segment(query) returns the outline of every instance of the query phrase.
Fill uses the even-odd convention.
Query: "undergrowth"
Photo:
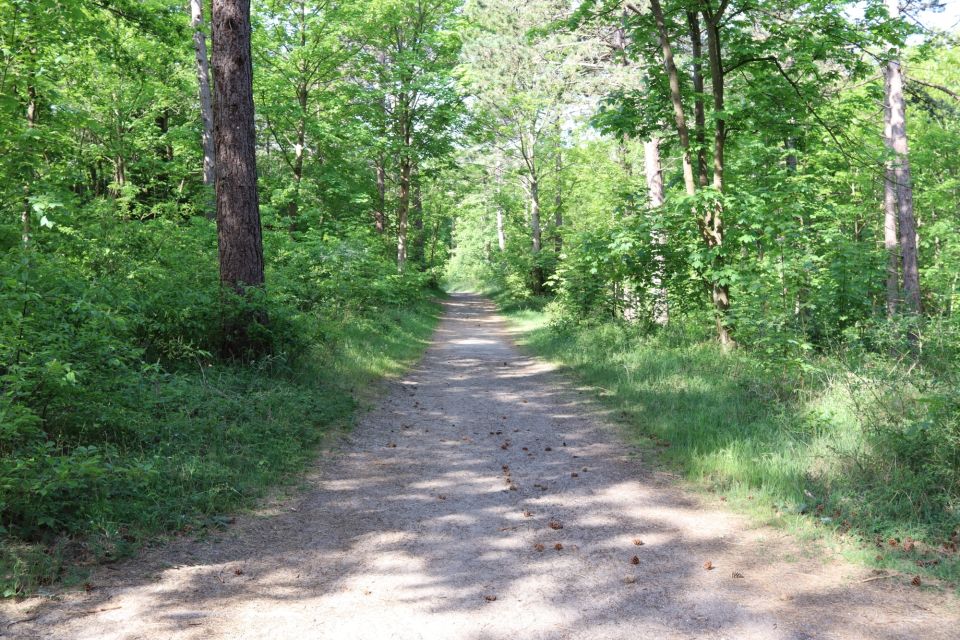
[[[616,408],[632,442],[655,452],[658,463],[683,475],[696,486],[723,497],[729,504],[760,519],[835,545],[854,561],[911,575],[935,577],[955,586],[960,577],[960,435],[957,384],[949,384],[941,371],[936,377],[876,356],[847,353],[810,356],[799,366],[769,365],[747,349],[723,354],[706,331],[682,320],[656,333],[618,321],[576,323],[543,309],[544,303],[522,303],[500,296],[501,307],[522,333],[522,343],[534,352],[563,365],[596,390],[602,401]]]
[[[273,487],[293,481],[315,455],[325,435],[350,425],[357,405],[378,378],[398,374],[422,353],[440,315],[429,273],[398,274],[389,252],[371,249],[367,238],[332,239],[314,231],[293,238],[285,229],[266,231],[268,290],[252,302],[267,321],[256,338],[264,350],[241,359],[218,356],[222,315],[236,303],[221,298],[216,269],[216,231],[212,222],[199,218],[189,222],[156,220],[115,233],[97,223],[112,211],[80,210],[75,219],[83,234],[65,227],[41,237],[26,261],[14,242],[0,265],[0,593],[8,597],[32,593],[58,580],[74,581],[88,564],[119,559],[146,542],[165,535],[196,534],[225,524],[228,514],[251,505]]]

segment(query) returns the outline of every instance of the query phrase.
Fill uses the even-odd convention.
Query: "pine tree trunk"
[[[213,132],[213,117],[208,57],[206,43],[206,36],[203,29],[204,22],[202,0],[190,0],[191,12],[191,24],[194,30],[193,37],[196,61],[196,70],[198,82],[198,92],[200,104],[202,131],[203,165],[202,169],[204,185],[213,186],[215,181],[215,154]]]
[[[893,172],[896,188],[898,220],[904,304],[911,314],[918,314],[921,309],[921,296],[919,278],[917,242],[917,228],[913,203],[912,179],[909,161],[909,152],[906,128],[906,109],[903,91],[903,77],[899,60],[894,59],[887,62],[888,100],[890,111],[890,137],[893,153]],[[888,0],[887,4],[892,18],[899,17],[897,0]]]
[[[887,315],[890,319],[895,316],[900,297],[899,274],[899,262],[897,226],[897,203],[896,180],[892,158],[885,163],[884,174],[884,248],[887,255],[886,278],[886,307]],[[889,100],[890,86],[888,67],[885,72],[884,131],[884,141],[888,151],[892,155],[893,149],[891,125],[891,113]]]
[[[256,170],[254,109],[252,83],[250,0],[213,0],[212,8],[213,64],[216,96],[214,118],[217,176],[216,183],[217,217],[220,274],[221,284],[244,296],[250,287],[261,287],[264,283],[264,265]],[[236,327],[237,331],[228,333],[228,352],[237,353],[248,347],[246,327]]]

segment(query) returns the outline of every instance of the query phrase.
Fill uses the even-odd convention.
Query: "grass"
[[[123,433],[97,434],[89,440],[108,443],[98,447],[77,447],[58,456],[41,456],[17,464],[32,484],[5,487],[11,508],[18,505],[33,516],[46,510],[56,534],[27,541],[8,531],[0,547],[0,589],[6,597],[33,593],[58,580],[68,584],[82,581],[87,565],[121,559],[143,544],[172,535],[196,535],[225,525],[229,514],[251,507],[271,490],[293,484],[313,460],[326,436],[352,426],[359,405],[373,399],[379,379],[399,375],[422,355],[441,314],[436,300],[425,300],[417,304],[321,321],[319,340],[291,366],[267,361],[251,368],[220,365],[147,377],[136,390],[138,411],[128,414]],[[65,533],[59,519],[68,517],[72,531]],[[66,455],[70,464],[55,465]],[[107,401],[97,410],[110,411]]]
[[[874,397],[909,393],[904,387],[892,388],[883,380],[852,375],[837,361],[820,362],[822,375],[816,379],[766,366],[746,349],[726,355],[701,334],[677,324],[653,336],[621,323],[591,324],[553,323],[542,302],[532,305],[506,303],[501,308],[520,333],[522,345],[537,354],[567,367],[578,379],[596,389],[601,401],[616,409],[629,439],[655,452],[655,463],[679,473],[697,488],[722,495],[731,506],[761,521],[785,527],[802,537],[820,540],[858,563],[939,580],[954,588],[960,577],[960,560],[954,546],[960,526],[956,495],[928,458],[929,447],[911,451],[897,429],[864,415],[863,406]]]

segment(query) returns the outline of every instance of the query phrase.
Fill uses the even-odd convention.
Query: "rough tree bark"
[[[906,123],[906,109],[903,91],[903,76],[899,59],[895,57],[886,64],[887,98],[890,109],[890,142],[893,152],[893,172],[896,188],[903,294],[903,301],[906,308],[911,314],[919,314],[921,307],[917,242],[917,228],[913,203],[913,196]],[[898,0],[887,0],[887,7],[891,19],[899,19],[900,14]]]
[[[198,84],[198,90],[202,128],[202,138],[203,160],[202,172],[204,185],[211,186],[215,184],[215,154],[213,132],[213,117],[208,57],[206,43],[206,36],[204,30],[203,5],[202,0],[190,0],[191,14],[191,24],[194,30],[193,36]]]
[[[897,226],[897,205],[896,178],[892,160],[888,159],[884,168],[884,248],[887,254],[886,279],[886,306],[887,316],[892,318],[896,313],[900,295],[899,276],[899,260]],[[889,99],[890,88],[889,74],[885,72],[884,129],[884,141],[888,150],[892,155],[891,113]]]
[[[212,32],[215,99],[214,124],[217,175],[216,190],[220,279],[223,286],[243,295],[264,284],[264,265],[256,170],[254,110],[252,83],[250,0],[212,0]],[[252,346],[248,331],[250,323],[264,320],[251,314],[232,322],[226,327],[225,352],[234,355],[241,354]]]

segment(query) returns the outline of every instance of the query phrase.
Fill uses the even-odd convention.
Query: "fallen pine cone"
[[[538,552],[542,552],[545,548],[543,544],[539,543],[534,544],[534,549]]]
[[[558,521],[552,520],[547,524],[550,528],[555,530],[559,530],[563,528],[563,524]]]
[[[921,578],[918,576],[914,576],[912,580],[911,579],[911,584],[914,586],[920,586],[922,583]]]
[[[633,544],[636,546],[642,546],[645,544],[642,539],[641,539],[638,538],[633,540]]]
[[[704,563],[703,568],[709,571],[709,570],[713,570],[715,568],[711,561],[708,561]]]
[[[554,545],[554,549],[558,551],[562,550],[563,549],[563,545],[559,542]]]
[[[497,596],[495,595],[486,595],[485,594],[484,599],[489,602],[492,602],[497,600]]]
[[[635,565],[639,565],[640,561],[638,556],[634,555],[630,560],[630,564]]]
[[[741,573],[736,571],[731,574],[733,579],[743,579],[744,577],[745,576]]]
[[[636,582],[636,578],[637,577],[628,575],[623,578],[623,582],[626,584],[632,584]]]

